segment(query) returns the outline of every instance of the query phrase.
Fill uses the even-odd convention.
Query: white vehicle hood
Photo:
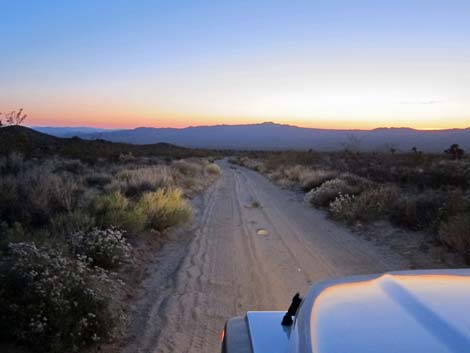
[[[291,332],[286,353],[459,353],[470,352],[470,270],[439,270],[435,271],[419,271],[397,272],[382,275],[355,277],[334,281],[323,282],[314,286],[303,301]]]

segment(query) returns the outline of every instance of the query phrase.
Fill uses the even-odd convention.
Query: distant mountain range
[[[95,128],[93,127],[46,127],[34,126],[30,128],[43,133],[51,135],[58,137],[72,137],[77,136],[81,134],[89,134],[107,132],[114,131],[110,129]]]
[[[462,129],[432,130],[417,130],[409,128],[379,128],[372,130],[340,130],[305,128],[268,122],[259,124],[202,126],[182,128],[157,128],[141,127],[133,129],[119,130],[89,130],[90,128],[46,128],[36,127],[35,129],[49,134],[64,137],[76,136],[85,139],[100,139],[115,142],[122,142],[136,144],[168,143],[180,146],[194,148],[267,150],[294,149],[338,150],[347,147],[370,151],[375,150],[388,150],[392,147],[399,151],[408,151],[415,147],[422,151],[433,152],[441,152],[455,142],[466,150],[470,150],[470,128]]]

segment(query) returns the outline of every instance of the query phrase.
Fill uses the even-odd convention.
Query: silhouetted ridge
[[[268,122],[259,124],[200,126],[181,128],[161,128],[141,127],[134,129],[119,130],[94,133],[78,134],[83,138],[92,140],[98,138],[116,142],[123,142],[135,144],[148,144],[163,142],[193,148],[240,149],[269,150],[294,149],[338,150],[344,148],[352,138],[358,141],[358,147],[363,150],[387,150],[391,146],[400,151],[408,151],[415,147],[423,151],[441,152],[452,144],[457,143],[465,149],[470,151],[470,129],[453,129],[424,131],[405,127],[395,128],[382,127],[372,130],[343,130],[304,128]]]

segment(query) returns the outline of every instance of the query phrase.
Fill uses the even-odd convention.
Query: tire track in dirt
[[[308,207],[292,191],[282,190],[257,173],[243,168],[231,168],[225,160],[220,163],[223,173],[219,179],[205,194],[194,201],[196,215],[191,225],[172,231],[168,244],[156,253],[157,261],[151,267],[150,275],[143,284],[137,301],[131,313],[130,332],[123,353],[199,353],[218,352],[220,348],[220,333],[227,318],[252,310],[281,310],[287,308],[294,292],[307,290],[311,283],[327,278],[347,275],[369,273],[406,268],[407,262],[398,255],[374,247],[369,243],[353,235],[345,228],[331,222],[320,212]],[[258,229],[267,229],[267,235],[256,234]],[[254,201],[260,202],[261,207],[252,207]]]

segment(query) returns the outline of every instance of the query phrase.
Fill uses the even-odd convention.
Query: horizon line
[[[25,124],[24,126],[34,129],[37,128],[49,128],[78,129],[82,128],[91,129],[97,129],[109,131],[134,130],[143,128],[152,129],[167,129],[182,130],[192,128],[211,127],[234,126],[250,126],[269,125],[267,124],[306,129],[313,130],[336,131],[372,131],[382,129],[397,129],[395,130],[404,129],[427,132],[425,131],[465,130],[470,129],[470,126],[464,127],[435,128],[431,127],[425,128],[415,128],[407,126],[379,126],[372,128],[322,128],[312,127],[268,121],[257,123],[250,123],[228,124],[225,123],[208,125],[207,124],[197,125],[189,125],[182,127],[178,127],[164,126],[160,127],[150,126],[141,126],[117,128],[107,127],[102,127],[90,125],[41,125]]]

